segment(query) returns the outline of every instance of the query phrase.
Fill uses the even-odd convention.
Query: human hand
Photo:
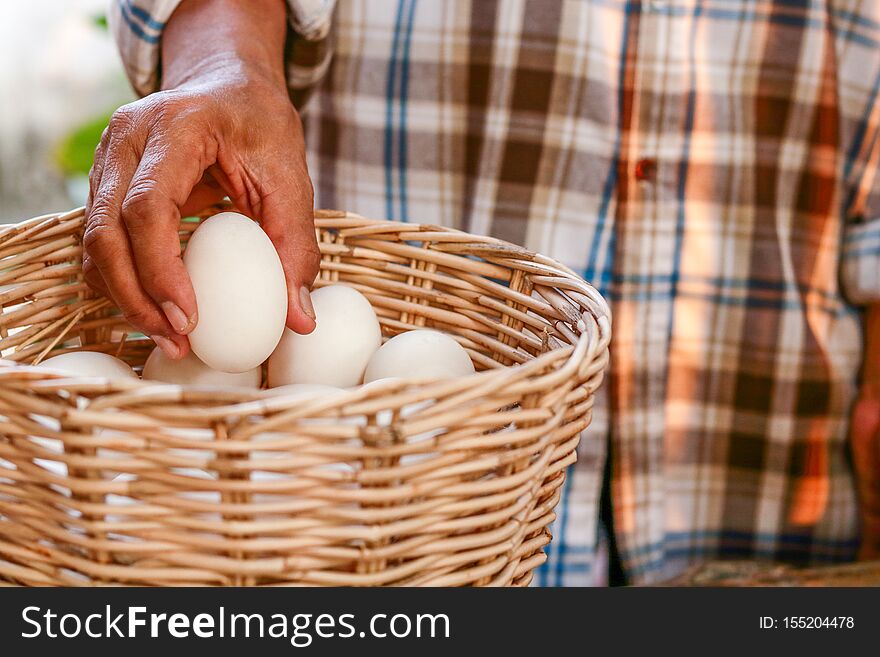
[[[260,11],[260,4],[277,11],[279,3],[212,3],[193,0],[183,3],[167,25],[163,55],[171,62],[165,68],[164,90],[118,109],[98,145],[91,174],[83,246],[83,274],[90,285],[113,300],[131,324],[151,337],[170,358],[181,358],[190,348],[186,336],[198,322],[195,294],[182,261],[178,234],[179,218],[195,213],[228,195],[238,210],[258,220],[278,251],[285,272],[289,295],[287,326],[304,334],[314,329],[314,313],[308,293],[320,261],[313,223],[313,194],[306,163],[300,120],[288,97],[282,67],[282,51],[275,47],[244,55],[240,51],[197,55],[190,44],[173,53],[173,43],[200,42],[190,29],[194,22],[203,27],[211,16],[204,12],[221,12],[217,19],[229,22],[228,12]],[[276,40],[279,22],[283,47],[284,7],[272,23],[267,13],[238,23],[252,26],[265,41]]]

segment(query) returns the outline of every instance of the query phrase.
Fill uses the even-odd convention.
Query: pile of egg
[[[346,389],[384,379],[403,378],[444,378],[466,375],[476,371],[468,354],[452,337],[435,330],[416,330],[400,333],[383,344],[379,321],[369,301],[356,289],[337,283],[312,292],[317,328],[304,336],[285,328],[288,296],[282,264],[269,238],[257,224],[239,213],[223,212],[203,221],[191,236],[183,260],[192,281],[198,308],[199,322],[189,336],[191,351],[179,361],[168,358],[157,347],[149,356],[143,368],[143,379],[172,383],[261,388],[263,362],[267,363],[268,386],[294,393],[299,385],[304,393],[320,385],[322,390]],[[103,353],[83,351],[67,353],[44,360],[39,366],[82,376],[116,378],[138,376],[131,367],[119,359]]]
[[[381,385],[382,381],[405,378],[436,379],[466,375],[476,371],[468,354],[452,337],[435,330],[415,330],[401,333],[382,343],[381,325],[368,299],[352,287],[335,283],[312,292],[317,328],[305,336],[285,328],[288,296],[282,265],[271,241],[255,222],[237,213],[225,212],[204,220],[191,237],[183,258],[196,295],[199,321],[189,336],[191,351],[179,360],[170,359],[157,347],[150,353],[143,368],[142,379],[177,384],[211,385],[256,389],[262,385],[264,363],[267,367],[268,394],[306,400],[331,396],[362,385]],[[109,354],[91,351],[72,351],[45,360],[37,366],[81,377],[139,378],[130,365]],[[166,429],[176,437],[192,440],[192,446],[178,450],[181,456],[195,457],[203,462],[213,457],[210,451],[199,449],[199,442],[212,440],[212,431],[202,429]],[[186,494],[199,500],[219,502],[219,493],[202,490],[198,482],[217,476],[197,467],[172,468],[178,474],[192,478],[195,492]],[[284,458],[284,450],[270,448],[280,434],[269,432],[256,435],[255,440],[267,443],[265,451],[255,451],[251,458]],[[275,466],[268,471],[256,470],[250,474],[254,481],[290,478]],[[59,459],[38,464],[58,476],[66,476],[68,467]],[[135,481],[134,473],[106,472],[107,477],[119,483]],[[122,507],[135,503],[133,497],[111,494],[107,502]],[[378,424],[389,424],[392,416],[390,409],[377,413]],[[399,413],[403,418],[425,406],[424,402],[406,407]],[[64,447],[57,440],[45,450],[62,454]],[[365,424],[365,416],[344,420],[353,424]],[[424,455],[414,454],[402,459],[413,463]],[[343,464],[327,464],[328,469],[350,467]],[[101,448],[99,452],[108,457],[113,451]],[[57,421],[51,420],[51,429],[58,430]],[[432,437],[436,430],[415,439]],[[118,521],[127,518],[121,515],[109,518]]]

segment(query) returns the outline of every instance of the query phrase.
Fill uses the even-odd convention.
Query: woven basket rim
[[[491,236],[470,233],[459,229],[431,224],[424,224],[381,219],[371,219],[352,212],[329,209],[316,209],[314,213],[316,224],[322,219],[337,219],[341,217],[367,221],[374,225],[386,225],[390,227],[411,227],[413,233],[454,233],[467,236],[470,242],[481,243],[502,249],[508,257],[512,252],[525,260],[554,268],[593,301],[599,312],[589,313],[601,340],[611,328],[611,312],[607,303],[594,287],[564,264],[525,248]],[[182,391],[235,393],[248,398],[243,403],[281,396],[271,388],[250,389],[241,387],[203,384],[179,384],[140,379],[71,376],[69,372],[12,361],[0,358],[0,375],[25,372],[34,374],[36,378],[54,381],[60,389],[65,382],[71,382],[80,387],[94,381],[97,386],[113,390],[145,390],[152,387],[167,391],[177,388]],[[467,375],[438,379],[398,378],[402,385],[428,391],[434,383],[439,388],[458,382],[471,381],[478,377],[503,379],[510,368],[534,367],[541,370],[546,363],[555,358],[555,351],[570,349],[571,353],[562,367],[555,368],[554,374],[576,369],[592,337],[585,320],[588,313],[584,312],[578,322],[580,329],[576,345],[553,348],[525,363],[509,365],[490,370],[477,371]],[[85,211],[85,206],[61,213],[49,213],[0,227],[0,247],[4,246],[4,238],[24,228],[36,227],[47,221],[61,222]],[[356,399],[360,388],[356,387],[345,389],[333,397],[339,401],[347,401],[346,395]],[[226,211],[232,208],[226,201],[213,207]],[[88,348],[69,351],[90,351]]]

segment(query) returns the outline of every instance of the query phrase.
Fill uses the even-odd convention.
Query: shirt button
[[[634,173],[636,180],[644,182],[652,182],[655,180],[656,176],[657,165],[656,160],[649,158],[644,158],[637,161],[635,165]]]

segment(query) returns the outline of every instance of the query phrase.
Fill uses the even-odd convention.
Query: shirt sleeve
[[[851,225],[845,231],[841,264],[841,277],[844,294],[851,303],[862,305],[880,302],[880,217],[875,219]]]
[[[112,0],[108,15],[108,21],[121,56],[126,73],[134,89],[141,97],[160,89],[160,43],[165,26],[181,0]],[[332,56],[331,38],[332,16],[336,0],[287,0],[288,12],[288,36],[286,46],[287,79],[292,99],[299,107],[308,97],[310,92],[324,77]]]
[[[878,143],[853,194],[851,219],[845,223],[842,245],[840,268],[840,277],[843,293],[850,302],[857,305],[864,305],[880,302],[880,178],[877,165],[880,158],[880,143]]]
[[[114,0],[109,4],[108,23],[113,34],[128,78],[137,94],[143,97],[155,91],[160,87],[159,72],[159,59],[161,38],[166,23],[182,0],[138,0],[137,5],[131,0]]]

